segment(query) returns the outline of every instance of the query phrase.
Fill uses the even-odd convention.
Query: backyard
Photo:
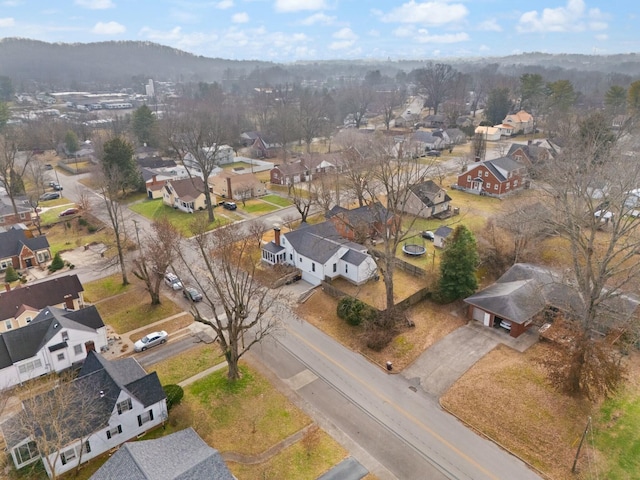
[[[128,207],[133,211],[142,215],[150,220],[154,220],[162,218],[167,218],[175,228],[179,230],[183,236],[189,237],[193,236],[192,225],[196,216],[207,216],[207,211],[200,211],[190,214],[171,207],[164,204],[162,199],[151,200],[147,199],[140,202],[132,204]],[[207,230],[211,230],[220,226],[227,224],[236,219],[233,215],[229,215],[226,211],[221,214],[219,209],[215,209],[215,221],[211,223],[207,226]]]

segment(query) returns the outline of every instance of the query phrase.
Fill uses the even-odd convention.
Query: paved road
[[[441,478],[478,480],[489,479],[540,479],[526,465],[492,443],[478,436],[440,409],[437,401],[420,391],[414,391],[413,385],[401,375],[390,375],[362,357],[345,348],[311,325],[292,316],[283,318],[285,333],[273,338],[256,348],[254,353],[286,383],[327,417],[372,457],[383,465],[383,471],[391,475],[380,478],[414,479]],[[358,458],[367,467],[367,459]]]

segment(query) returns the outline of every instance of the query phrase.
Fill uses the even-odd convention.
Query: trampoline
[[[425,254],[426,252],[426,248],[424,245],[412,244],[404,244],[402,248],[403,253],[410,256],[421,256]]]

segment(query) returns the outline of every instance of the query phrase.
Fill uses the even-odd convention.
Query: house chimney
[[[74,309],[73,299],[71,294],[68,294],[63,297],[65,301],[65,309],[71,310],[75,310]]]
[[[274,243],[278,246],[280,246],[280,229],[279,227],[275,227],[274,230]]]
[[[231,178],[229,176],[226,178],[227,190],[226,195],[231,201],[233,198],[231,183]]]
[[[11,287],[10,283],[5,283],[4,285],[5,287],[5,289],[8,293],[11,289]]]
[[[87,353],[87,355],[90,351],[94,351],[95,353],[95,345],[94,341],[89,341],[85,342],[85,349]]]

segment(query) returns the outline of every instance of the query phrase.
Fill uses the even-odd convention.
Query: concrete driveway
[[[410,366],[403,371],[402,375],[416,387],[421,389],[426,393],[436,398],[441,396],[472,366],[485,355],[501,343],[522,352],[539,340],[536,332],[528,331],[517,338],[512,338],[505,330],[485,327],[476,322],[471,322],[452,332],[429,348]]]

